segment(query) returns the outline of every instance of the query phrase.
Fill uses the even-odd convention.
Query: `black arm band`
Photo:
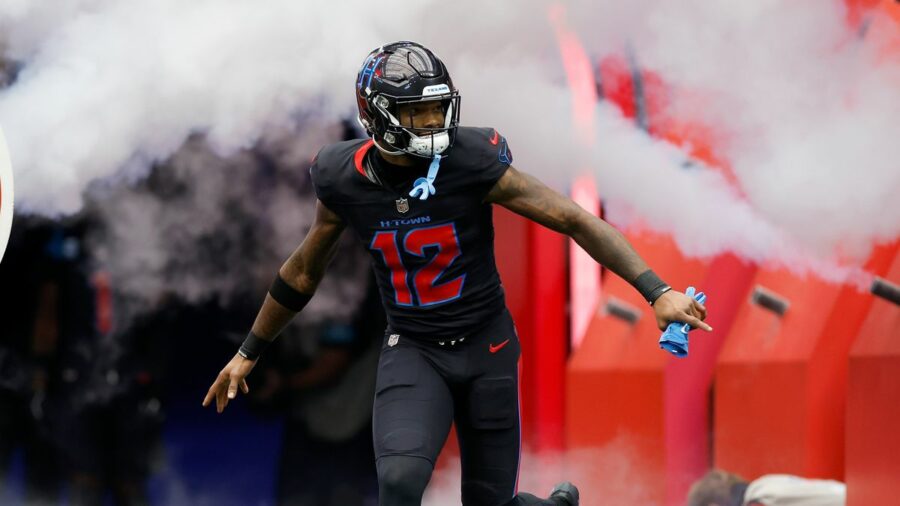
[[[271,345],[272,341],[258,337],[251,331],[240,347],[238,351],[239,354],[246,359],[256,361],[270,344]]]
[[[281,278],[280,274],[277,274],[275,279],[270,287],[269,292],[270,296],[277,302],[289,310],[296,312],[300,312],[313,296],[298,291],[289,285]]]
[[[664,293],[672,289],[651,270],[647,270],[641,274],[634,280],[633,285],[651,305]]]

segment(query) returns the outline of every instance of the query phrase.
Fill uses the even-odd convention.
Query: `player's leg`
[[[462,505],[467,506],[495,506],[507,504],[516,494],[520,444],[520,427],[519,423],[516,376],[489,376],[480,378],[473,383],[467,398],[457,400],[456,424],[460,450],[462,481]]]
[[[457,429],[459,438],[462,464],[462,502],[464,506],[577,506],[577,502],[567,502],[561,497],[540,498],[525,492],[516,492],[517,471],[519,462],[519,427],[518,418],[513,426],[499,427],[501,417],[491,419],[494,428],[484,428],[488,423],[486,418],[464,427],[458,420]],[[503,383],[503,378],[494,378],[499,383]],[[497,390],[502,390],[506,387],[500,386]],[[498,413],[496,410],[487,413]],[[494,386],[488,388],[493,390]]]
[[[456,423],[461,455],[462,473],[462,501],[464,506],[577,506],[577,491],[571,502],[562,490],[554,490],[550,498],[543,499],[527,493],[517,493],[517,486],[520,452],[520,428],[518,382],[518,364],[520,345],[511,319],[507,313],[480,332],[469,345],[468,360],[472,380],[456,397]]]
[[[380,357],[373,417],[373,430],[379,485],[379,504],[383,506],[420,506],[424,491],[431,476],[436,458],[448,435],[453,415],[453,401],[445,380],[430,361],[426,360],[419,345],[401,337],[393,346],[385,346]]]
[[[462,503],[466,506],[495,506],[505,504],[516,495],[520,450],[520,427],[518,393],[518,362],[520,347],[510,316],[505,314],[477,333],[467,345],[466,359],[469,381],[455,392],[455,418],[460,450],[462,477]]]
[[[433,464],[424,458],[412,456],[390,455],[379,458],[376,463],[379,482],[379,506],[420,506],[427,485],[433,471]]]

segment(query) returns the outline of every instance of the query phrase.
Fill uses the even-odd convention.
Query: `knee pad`
[[[433,471],[433,466],[429,460],[420,457],[406,456],[383,456],[376,461],[379,485],[379,504],[385,506],[420,506],[424,492]]]

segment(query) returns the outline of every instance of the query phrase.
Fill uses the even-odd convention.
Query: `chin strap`
[[[389,150],[381,146],[381,145],[375,136],[373,135],[371,138],[375,146],[383,153],[390,155],[403,155],[407,153],[400,150]]]
[[[418,198],[424,201],[431,195],[435,194],[436,190],[433,184],[438,174],[441,157],[439,154],[435,154],[428,169],[427,177],[419,177],[414,183],[413,188],[408,195],[411,197]]]

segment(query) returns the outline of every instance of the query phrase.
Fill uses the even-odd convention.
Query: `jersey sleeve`
[[[513,157],[506,138],[495,129],[480,129],[478,143],[478,150],[481,154],[478,173],[476,177],[482,194],[486,195],[503,175],[512,163]]]
[[[309,170],[312,183],[317,199],[330,209],[334,210],[336,205],[336,183],[334,180],[333,169],[329,170],[327,161],[327,157],[323,157],[322,149],[313,160]]]

